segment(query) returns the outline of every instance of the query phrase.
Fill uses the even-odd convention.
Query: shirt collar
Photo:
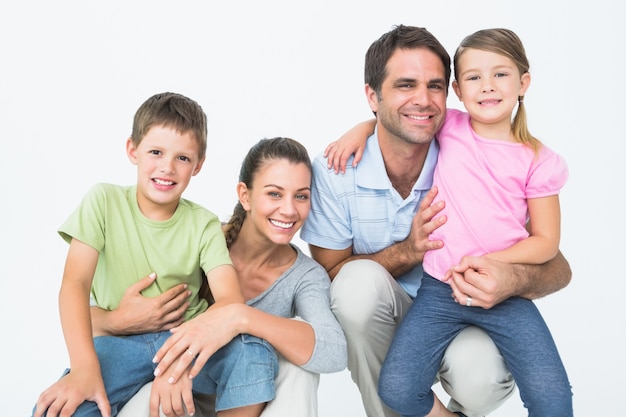
[[[377,133],[377,128],[369,138],[366,143],[366,147],[361,160],[355,170],[355,177],[357,185],[364,188],[377,189],[390,189],[392,186],[387,174],[383,175],[380,173],[386,173],[384,162],[380,148]],[[424,164],[424,166],[413,188],[414,191],[421,191],[430,189],[432,187],[434,171],[438,156],[439,146],[437,140],[432,140]]]

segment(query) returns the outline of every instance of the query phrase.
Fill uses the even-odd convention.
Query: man
[[[437,215],[444,203],[431,205],[437,190],[430,190],[438,151],[437,142],[433,140],[445,118],[447,93],[450,77],[450,58],[443,46],[425,29],[400,25],[382,36],[369,47],[365,63],[365,91],[371,109],[377,117],[375,132],[368,140],[358,168],[349,162],[344,174],[336,175],[322,155],[315,158],[311,213],[301,232],[301,238],[309,243],[312,256],[327,269],[332,280],[331,293],[332,308],[343,328],[348,342],[348,369],[359,388],[367,415],[371,417],[397,416],[380,401],[377,393],[379,372],[397,326],[407,311],[420,285],[422,274],[421,262],[425,251],[440,248],[443,243],[429,240],[429,234],[447,220]],[[476,327],[469,327],[458,335],[448,348],[440,369],[439,378],[451,398],[448,409],[469,416],[483,416],[498,407],[514,391],[514,382],[496,347],[486,333]],[[561,253],[550,262],[541,266],[501,264],[486,258],[464,258],[451,283],[452,296],[461,302],[488,309],[511,296],[537,298],[566,287],[572,273]]]

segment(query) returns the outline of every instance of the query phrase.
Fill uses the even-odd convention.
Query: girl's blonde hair
[[[495,53],[510,58],[518,68],[520,75],[522,75],[529,72],[529,64],[524,47],[519,37],[512,30],[501,28],[488,29],[480,30],[464,38],[457,49],[454,55],[454,78],[458,80],[459,67],[458,63],[461,56],[467,49],[476,49]],[[512,122],[512,131],[515,139],[519,142],[528,146],[536,152],[537,152],[542,143],[530,133],[527,126],[527,118],[524,103],[524,96],[518,97],[518,108]]]

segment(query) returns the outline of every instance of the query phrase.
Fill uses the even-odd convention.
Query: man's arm
[[[444,202],[432,203],[437,194],[437,190],[434,186],[422,200],[418,210],[413,219],[409,236],[404,240],[375,253],[354,255],[351,247],[341,250],[332,250],[313,245],[309,245],[311,256],[326,269],[332,281],[344,264],[350,261],[360,259],[370,259],[380,264],[393,276],[397,278],[422,262],[424,254],[427,250],[437,249],[443,246],[442,241],[429,241],[429,235],[446,222],[446,216],[436,216],[444,207]]]
[[[571,282],[572,273],[568,262],[560,251],[559,251],[555,258],[541,265],[515,265],[518,270],[519,279],[517,287],[512,295],[518,296],[532,300],[543,297],[565,288]]]
[[[560,251],[551,261],[538,265],[508,264],[496,261],[485,256],[479,257],[464,257],[454,269],[452,278],[449,282],[453,290],[453,297],[461,304],[465,304],[469,295],[472,299],[471,305],[488,309],[513,296],[517,296],[529,299],[536,299],[553,293],[567,286],[571,280],[572,273],[569,264]]]
[[[386,269],[393,277],[398,277],[409,270],[422,261],[423,255],[416,251],[411,251],[411,245],[405,240],[382,250],[376,253],[356,255],[352,254],[352,246],[343,250],[332,250],[309,244],[309,249],[312,257],[326,269],[332,281],[345,263],[359,259],[369,259],[378,263]]]

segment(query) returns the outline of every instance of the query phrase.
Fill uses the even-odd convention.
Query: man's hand
[[[451,277],[447,281],[451,286],[454,299],[460,304],[468,305],[468,297],[470,297],[470,307],[481,307],[485,309],[489,309],[514,295],[516,290],[515,284],[515,275],[510,264],[500,262],[484,257],[470,257],[468,256],[463,258],[460,264],[451,269]]]
[[[182,324],[185,312],[189,304],[187,300],[191,293],[187,288],[187,284],[180,284],[155,297],[149,298],[144,296],[140,293],[153,284],[157,274],[153,273],[128,287],[116,310],[105,311],[96,307],[91,308],[94,336],[103,335],[124,335],[155,332],[169,330]]]
[[[68,416],[73,415],[77,408],[85,401],[92,401],[96,403],[103,417],[111,417],[111,412],[110,405],[107,397],[103,381],[98,368],[97,372],[86,371],[84,372],[72,370],[71,372],[60,379],[42,393],[38,399],[35,412],[33,417],[41,417],[45,413],[46,417]]]
[[[462,258],[461,262],[450,270],[452,276],[447,282],[451,285],[453,292],[452,296],[458,303],[468,305],[468,297],[472,298],[469,305],[489,309],[509,298],[515,296],[533,300],[551,294],[564,288],[568,285],[571,279],[571,270],[567,261],[560,251],[552,260],[540,265],[509,264],[497,261],[486,256],[478,257],[467,256]]]
[[[410,233],[406,240],[410,243],[414,251],[419,253],[420,263],[423,259],[424,253],[429,250],[434,250],[443,247],[443,241],[434,241],[429,239],[430,234],[443,225],[447,219],[445,216],[437,216],[445,206],[445,202],[441,201],[433,204],[433,202],[438,193],[437,186],[428,191],[420,203],[418,210],[413,219]]]
[[[445,203],[441,201],[433,203],[438,191],[434,186],[423,198],[418,209],[413,218],[410,232],[406,239],[387,248],[375,254],[372,258],[388,270],[394,277],[398,277],[417,265],[422,262],[425,252],[429,250],[435,250],[443,247],[444,243],[439,240],[430,240],[429,236],[434,231],[446,223],[447,219],[445,216],[437,216],[445,206]]]

